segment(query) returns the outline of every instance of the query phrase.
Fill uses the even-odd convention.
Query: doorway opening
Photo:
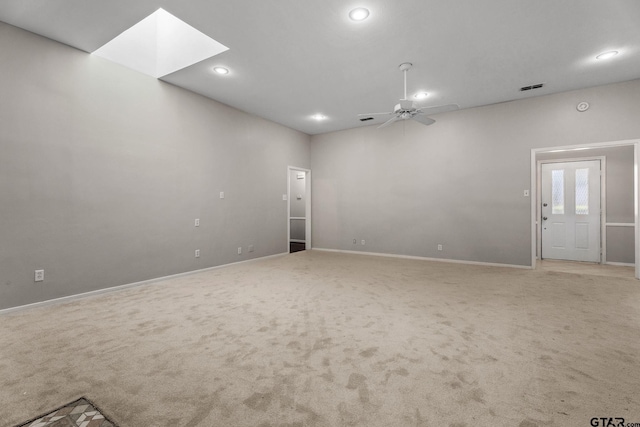
[[[577,261],[633,267],[634,276],[640,279],[640,228],[639,219],[640,181],[638,170],[640,163],[640,139],[580,145],[531,149],[531,186],[532,190],[531,207],[531,244],[532,268],[536,268],[536,262],[544,259],[551,263],[564,262],[583,264]],[[602,169],[602,178],[592,166],[591,161],[598,161]],[[567,210],[574,216],[565,222]],[[556,191],[554,200],[554,169],[556,177]],[[601,192],[591,192],[592,187],[598,186]],[[583,258],[591,250],[591,258]],[[599,201],[600,206],[591,202]],[[595,219],[587,218],[593,214]]]
[[[288,192],[287,197],[288,203],[287,240],[289,253],[303,251],[311,248],[311,171],[307,169],[289,166],[287,170],[288,184]]]

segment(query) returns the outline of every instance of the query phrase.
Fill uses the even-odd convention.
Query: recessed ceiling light
[[[610,59],[617,55],[620,52],[616,51],[609,51],[600,54],[596,56],[596,59]]]
[[[327,117],[321,114],[316,114],[310,117],[318,121],[325,120]]]
[[[426,92],[419,92],[414,95],[414,98],[419,99],[419,100],[424,99],[428,97],[428,93]]]
[[[216,73],[221,75],[225,75],[229,73],[229,69],[219,66],[217,66],[212,69],[216,72]]]
[[[349,13],[349,17],[354,21],[362,21],[366,19],[369,15],[369,10],[365,8],[358,8],[351,10]]]

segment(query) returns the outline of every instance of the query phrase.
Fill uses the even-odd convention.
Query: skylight
[[[160,8],[156,11],[97,50],[92,53],[140,72],[159,78],[226,51],[228,48]]]

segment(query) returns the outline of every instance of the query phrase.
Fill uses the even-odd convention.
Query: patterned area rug
[[[118,425],[109,419],[100,412],[94,404],[85,398],[81,398],[77,400],[52,411],[44,416],[40,416],[15,427],[112,427],[118,427]]]

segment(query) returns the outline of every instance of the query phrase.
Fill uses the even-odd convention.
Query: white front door
[[[590,160],[560,163],[543,163],[541,180],[542,190],[541,225],[542,251],[541,258],[581,261],[600,262],[601,256],[600,230],[601,226],[600,160]]]

